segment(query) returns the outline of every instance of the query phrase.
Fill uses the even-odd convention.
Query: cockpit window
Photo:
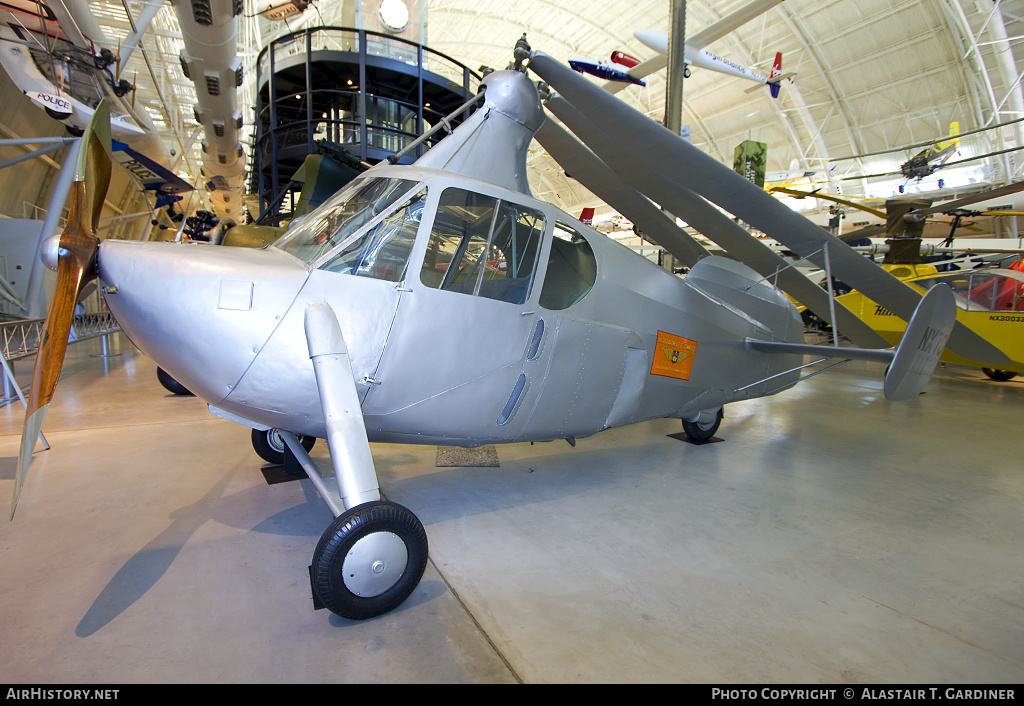
[[[545,225],[544,217],[541,212],[510,202],[450,187],[442,193],[420,276],[421,282],[429,287],[520,304],[528,298]]]
[[[420,222],[427,190],[424,188],[369,228],[361,231],[359,237],[350,237],[320,269],[395,282],[401,281],[404,277],[409,255],[412,249]]]
[[[418,182],[410,180],[380,177],[363,177],[354,180],[305,218],[276,242],[275,246],[311,264],[319,259],[343,242],[376,217],[387,210],[417,186]]]
[[[585,238],[569,226],[557,221],[554,230],[554,235],[544,282],[539,301],[540,305],[550,310],[561,310],[566,309],[578,302],[590,291],[596,281],[597,269],[596,257],[590,245]]]
[[[949,274],[944,274],[930,278],[913,280],[914,284],[927,290],[939,283],[948,284],[956,296],[958,306],[969,311],[1010,311],[1015,312],[1024,311],[1024,281],[1006,275],[980,270],[967,270]]]

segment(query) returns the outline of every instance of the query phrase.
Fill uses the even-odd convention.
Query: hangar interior
[[[942,362],[922,395],[896,404],[883,398],[884,363],[853,361],[775,396],[730,403],[711,443],[689,443],[676,419],[655,419],[578,439],[498,445],[498,466],[442,467],[436,445],[370,444],[382,495],[419,516],[431,546],[423,580],[397,609],[361,622],[313,609],[309,561],[332,514],[309,479],[269,485],[245,427],[211,414],[202,400],[165,390],[150,359],[103,318],[70,347],[38,446],[13,519],[0,529],[5,571],[0,587],[1,669],[11,683],[595,683],[1017,683],[1024,663],[1020,511],[1024,493],[1013,430],[1024,407],[1024,377],[996,381],[976,367]],[[133,84],[124,103],[145,132],[136,149],[164,160],[187,187],[169,209],[128,170],[115,163],[101,214],[103,240],[172,240],[214,224],[199,211],[241,223],[273,211],[279,195],[298,216],[300,157],[328,137],[365,163],[405,145],[468,97],[486,69],[505,69],[520,38],[559,61],[620,51],[644,60],[655,54],[633,31],[670,29],[670,1],[622,3],[530,0],[497,6],[472,0],[413,0],[402,28],[372,0],[234,3],[224,51],[198,55],[178,17],[202,15],[203,3],[77,2],[23,3],[22,15],[57,22],[71,15],[85,37],[102,37],[119,60],[98,70]],[[693,65],[683,84],[681,121],[693,146],[731,168],[737,146],[749,140],[767,145],[765,181],[879,203],[896,195],[952,201],[1022,180],[1024,93],[1020,85],[1024,4],[1016,1],[762,0],[759,13],[706,48],[766,76],[778,51],[785,77],[778,96],[746,80]],[[6,64],[0,75],[0,160],[25,159],[0,169],[5,327],[42,318],[55,277],[35,267],[35,234],[60,231],[66,207],[54,200],[69,146],[45,141],[75,134],[69,118],[31,98]],[[574,216],[592,207],[595,228],[661,265],[673,260],[532,142],[526,164],[532,194]],[[836,235],[885,219],[834,200],[778,197]],[[16,494],[24,406],[5,382],[0,493]],[[898,174],[914,152],[948,134],[954,121],[963,135],[947,165],[917,180]],[[659,123],[667,106],[664,68],[616,96]],[[956,234],[957,242],[989,237],[1021,249],[1016,215],[989,215]],[[749,3],[685,2],[687,38]],[[303,62],[313,51],[354,52],[352,84],[313,89],[341,64]],[[62,76],[69,94],[82,57],[51,50],[49,77]],[[390,77],[370,52],[401,54],[416,80]],[[28,394],[35,355],[8,354],[18,387]],[[985,202],[991,211],[1014,212],[1021,192],[1005,192]],[[47,53],[35,32],[1,48]],[[100,317],[107,309],[99,294],[90,294],[83,309]],[[322,440],[311,451],[318,467],[332,467]],[[198,95],[219,82],[224,95],[211,103]],[[355,28],[356,34],[313,32],[320,27]],[[923,234],[945,236],[948,221]]]

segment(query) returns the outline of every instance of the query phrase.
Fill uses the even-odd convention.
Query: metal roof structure
[[[1020,46],[1024,33],[1024,0],[785,0],[707,48],[735,62],[767,73],[777,50],[783,53],[783,70],[796,72],[774,100],[765,89],[747,92],[751,82],[696,68],[684,83],[683,123],[690,126],[692,143],[720,161],[731,163],[734,147],[747,138],[768,144],[768,169],[813,171],[816,184],[851,195],[890,195],[903,180],[855,179],[858,175],[897,171],[910,151],[835,162],[836,157],[887,150],[945,136],[953,120],[965,132],[1024,117]],[[638,29],[668,30],[670,0],[640,0],[627,4],[611,0],[520,0],[514,4],[476,0],[423,0],[426,4],[426,45],[471,66],[502,68],[511,60],[513,44],[525,33],[533,48],[563,61],[578,55],[602,59],[617,49],[647,59],[653,53],[632,35]],[[181,36],[170,2],[163,5],[143,33],[140,48],[118,66],[120,76],[136,84],[135,106],[153,121],[169,147],[186,156],[179,168],[183,178],[197,181],[199,138],[193,112],[195,90],[180,66]],[[597,201],[535,146],[530,160],[531,180],[536,194],[571,212]],[[970,188],[971,184],[1002,184],[1022,178],[1024,152],[1006,151],[999,155],[938,171],[947,188]],[[251,124],[254,63],[266,40],[267,22],[258,16],[254,0],[245,0],[237,34],[245,79],[238,99],[246,125]],[[133,0],[93,0],[88,5],[116,54],[133,33],[134,22],[152,4]],[[1024,145],[1024,122],[963,139],[957,160]],[[657,121],[664,115],[666,82],[664,70],[648,77],[646,88],[631,86],[617,95]],[[743,0],[690,0],[686,4],[686,35],[690,36],[747,2]],[[344,1],[316,0],[300,16],[280,22],[280,30],[311,24],[337,24]],[[922,181],[919,188],[936,189],[935,182]]]

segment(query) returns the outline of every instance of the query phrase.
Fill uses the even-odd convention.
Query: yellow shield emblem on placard
[[[689,380],[698,342],[659,330],[650,374],[665,376],[685,380]]]

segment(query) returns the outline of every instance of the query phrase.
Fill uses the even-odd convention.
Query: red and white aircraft
[[[684,50],[684,77],[689,77],[691,65],[754,81],[769,86],[773,97],[778,97],[781,80],[794,76],[793,72],[783,74],[781,67],[781,53],[777,53],[770,75],[766,77],[735,62],[708,51],[706,47],[784,0],[755,0],[707,27],[686,40]],[[634,65],[626,71],[627,76],[636,79],[641,79],[666,67],[668,62],[668,35],[664,32],[646,29],[634,31],[634,36],[645,45],[655,51],[658,55]],[[610,81],[603,87],[611,93],[617,93],[625,85],[620,77],[616,82]],[[748,90],[757,90],[757,86]]]

